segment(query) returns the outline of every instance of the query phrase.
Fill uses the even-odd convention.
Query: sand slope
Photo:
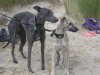
[[[70,47],[70,68],[74,68],[71,70],[70,71],[70,75],[100,75],[100,44],[100,35],[98,35],[95,37],[83,37],[81,32],[80,31],[76,33],[68,32],[67,32],[69,37]],[[15,51],[16,59],[18,60],[18,64],[14,64],[12,61],[12,58],[10,53],[11,51],[11,45],[4,49],[2,48],[2,44],[0,44],[0,75],[49,75],[51,59],[52,45],[50,34],[50,33],[47,32],[46,37],[47,37],[46,40],[45,57],[46,66],[46,70],[42,71],[41,68],[41,59],[40,50],[40,46],[39,42],[35,42],[33,46],[32,53],[32,68],[35,73],[29,73],[27,69],[27,60],[22,58],[22,57],[18,49],[20,44],[16,45]],[[48,3],[40,2],[39,3],[35,3],[32,5],[21,8],[20,6],[14,8],[11,14],[8,15],[12,16],[16,13],[22,11],[28,11],[36,13],[36,11],[31,8],[35,5],[38,5],[47,7],[51,9],[55,12],[55,15],[59,18],[65,14],[64,7],[62,6],[58,6],[54,7]],[[46,22],[45,27],[51,29],[55,29],[57,27],[57,23],[55,24],[50,23]],[[27,43],[24,48],[24,52],[27,56]]]

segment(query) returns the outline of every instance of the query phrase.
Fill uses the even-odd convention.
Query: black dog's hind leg
[[[14,35],[12,35],[11,39],[12,37],[12,49],[11,53],[13,58],[13,62],[16,63],[18,63],[15,57],[14,51],[16,40],[16,33],[14,31]]]
[[[21,55],[24,56],[22,57],[26,59],[27,57],[24,55],[23,50],[23,46],[25,45],[26,41],[26,36],[24,31],[23,30],[21,34],[20,32],[18,35],[20,39],[20,44],[21,42],[19,49],[19,50],[21,53]]]
[[[45,62],[44,57],[44,53],[45,43],[44,45],[45,41],[45,32],[42,32],[44,33],[40,35],[40,39],[41,47],[41,59],[42,57],[41,65],[41,69],[44,70],[45,70],[45,64],[44,60]]]
[[[17,63],[17,61],[15,57],[14,51],[16,40],[16,25],[17,25],[15,20],[13,19],[12,19],[9,24],[8,27],[10,38],[9,42],[8,42],[9,44],[11,40],[12,45],[12,49],[11,53],[13,60],[14,63]]]

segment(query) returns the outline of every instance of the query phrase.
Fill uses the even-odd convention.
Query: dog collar
[[[53,37],[54,34],[57,38],[62,39],[64,36],[64,34],[59,34],[55,33],[55,30],[53,30],[50,36]]]

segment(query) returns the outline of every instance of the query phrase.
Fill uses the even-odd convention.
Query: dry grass
[[[19,5],[23,6],[31,4],[34,2],[43,1],[48,1],[55,4],[59,2],[59,0],[0,0],[0,9],[7,11],[8,10],[13,8],[13,6]]]

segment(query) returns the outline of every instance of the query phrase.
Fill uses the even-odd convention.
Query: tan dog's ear
[[[32,7],[39,12],[40,12],[41,8],[40,6],[34,6],[36,7]]]
[[[65,21],[66,19],[66,17],[62,17],[64,18],[61,18],[61,22]]]

